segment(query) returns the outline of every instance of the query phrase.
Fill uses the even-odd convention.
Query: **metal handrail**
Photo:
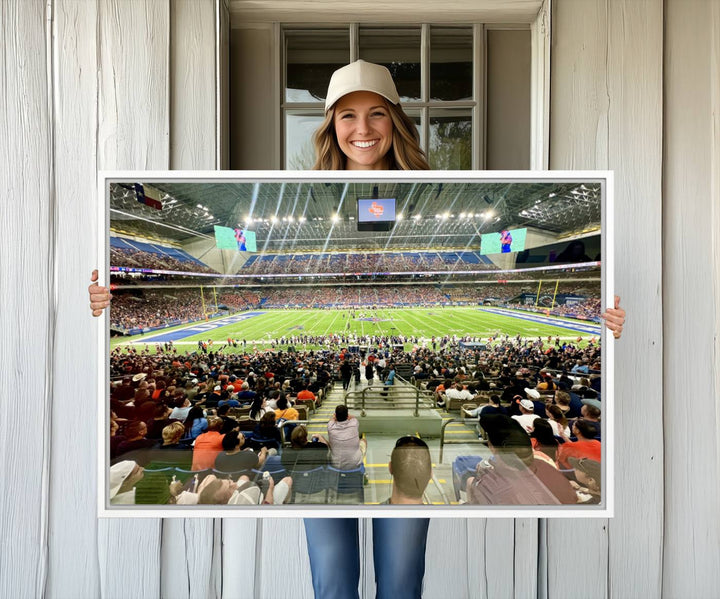
[[[408,384],[406,380],[400,379],[406,385],[393,385],[388,387],[386,392],[384,388],[377,386],[369,386],[359,390],[348,391],[343,398],[346,405],[348,398],[355,398],[359,397],[361,400],[361,416],[366,416],[367,402],[367,397],[369,393],[375,393],[388,392],[392,388],[397,393],[413,394],[415,401],[414,416],[418,418],[420,409],[435,409],[435,404],[426,406],[421,405],[421,396],[430,398],[430,394],[422,391]]]
[[[459,422],[463,424],[473,423],[474,424],[478,424],[478,420],[473,418],[452,418],[444,421],[441,427],[440,445],[439,458],[438,463],[443,463],[443,457],[444,445],[446,444],[445,437],[445,429],[450,423]],[[456,442],[458,443],[465,443],[467,444],[475,442],[485,445],[484,440],[479,439],[476,441],[470,441],[466,440]],[[453,442],[447,442],[447,444],[453,444]]]

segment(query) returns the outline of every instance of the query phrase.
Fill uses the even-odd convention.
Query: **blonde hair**
[[[402,110],[401,106],[384,101],[393,124],[392,145],[387,155],[390,161],[388,170],[430,170],[424,151],[420,148],[418,132],[412,119]],[[325,118],[313,135],[313,143],[315,150],[316,160],[312,170],[346,170],[346,157],[339,147],[334,125],[335,105],[326,112]]]

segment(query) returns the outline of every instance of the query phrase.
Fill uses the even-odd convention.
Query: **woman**
[[[192,440],[196,439],[201,434],[208,430],[208,422],[204,415],[203,409],[198,406],[194,406],[190,410],[186,419],[184,422],[184,428],[187,434],[186,438]]]
[[[266,406],[266,401],[262,395],[258,394],[254,399],[250,409],[249,415],[251,420],[260,421],[261,419],[267,411]]]
[[[316,153],[315,170],[428,170],[429,166],[421,148],[415,125],[400,107],[398,94],[389,71],[384,67],[359,60],[339,69],[331,77],[325,104],[325,119],[313,137]],[[398,519],[373,519],[374,555],[377,597],[420,598],[425,564],[425,553],[428,519]],[[360,567],[358,519],[305,519],[305,525],[311,564],[313,586],[316,598],[357,598]],[[99,316],[109,304],[110,296],[108,290],[93,283],[89,288],[93,316]],[[607,326],[618,339],[624,322],[624,311],[619,308],[619,298],[615,297],[615,308],[603,314]],[[90,279],[97,282],[97,270]],[[359,384],[359,369],[355,379]]]

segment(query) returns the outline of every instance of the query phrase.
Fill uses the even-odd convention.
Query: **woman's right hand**
[[[104,309],[110,305],[110,301],[111,295],[108,289],[97,284],[98,276],[98,270],[96,269],[92,272],[91,279],[92,283],[88,288],[91,309],[93,316],[97,317],[101,315]]]

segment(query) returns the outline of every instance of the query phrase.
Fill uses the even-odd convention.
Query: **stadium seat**
[[[352,470],[340,470],[330,466],[327,467],[327,475],[328,493],[327,502],[335,504],[364,504],[364,479],[365,469],[362,464],[360,467]]]
[[[294,471],[290,473],[293,481],[293,496],[292,503],[327,503],[328,479],[326,467],[321,466],[312,469],[303,471]]]

